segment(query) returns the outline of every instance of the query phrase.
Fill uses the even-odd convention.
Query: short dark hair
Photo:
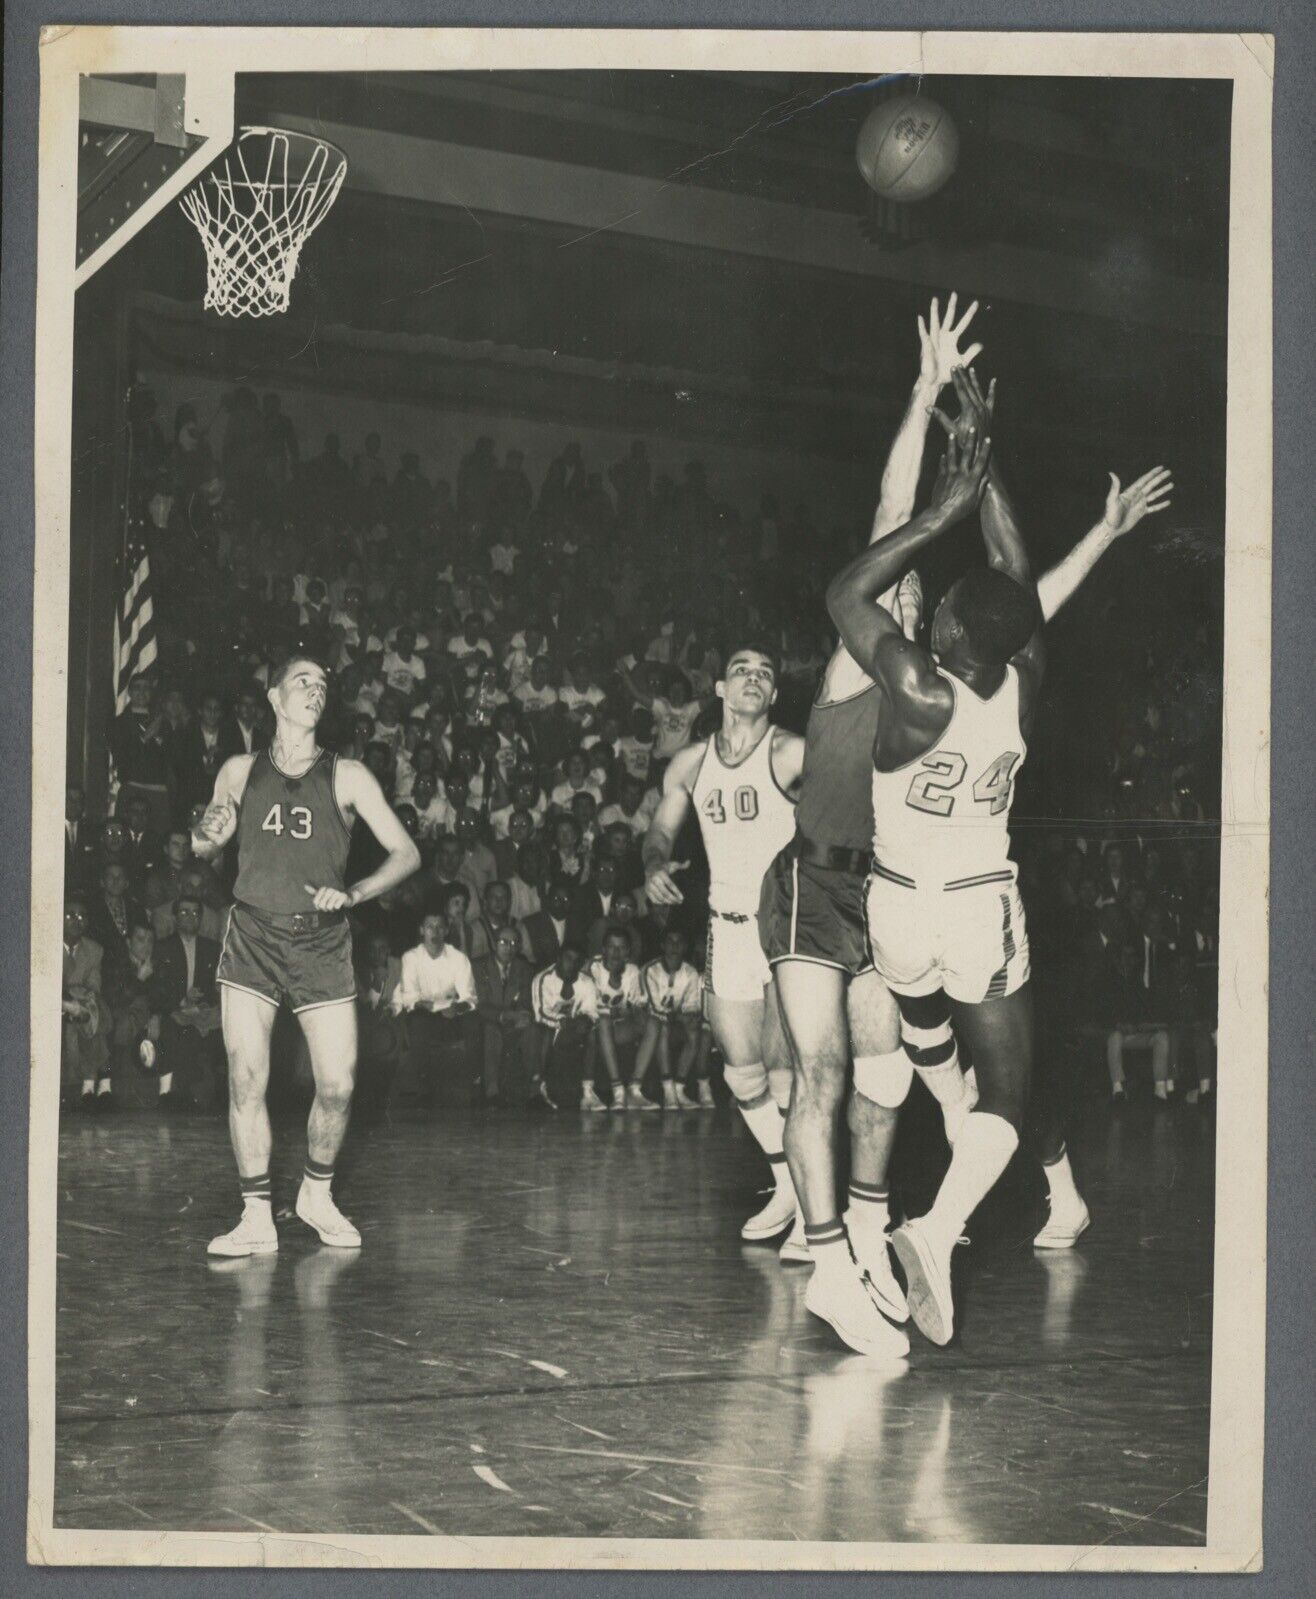
[[[279,687],[295,665],[305,662],[315,666],[325,673],[326,679],[330,677],[330,668],[314,652],[299,650],[286,655],[271,669],[267,685],[271,690]]]
[[[1027,644],[1041,625],[1042,618],[1036,591],[993,567],[971,567],[959,580],[954,590],[954,611],[975,654],[989,662],[1007,662]]]
[[[751,652],[765,657],[769,663],[775,680],[779,675],[778,652],[768,640],[761,638],[751,638],[740,642],[727,652],[721,675],[724,676],[733,658],[738,655]]]

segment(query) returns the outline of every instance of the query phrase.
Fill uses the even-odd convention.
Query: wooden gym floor
[[[472,1535],[1201,1544],[1206,1530],[1214,1138],[1210,1112],[1133,1104],[1119,1114],[1085,1105],[1071,1149],[1094,1224],[1074,1253],[1044,1257],[1030,1247],[1042,1200],[1037,1165],[1021,1157],[975,1220],[973,1246],[956,1252],[962,1323],[952,1346],[936,1350],[915,1335],[908,1369],[894,1373],[847,1351],[802,1306],[807,1268],[780,1266],[773,1248],[742,1246],[737,1233],[767,1170],[734,1113],[515,1116],[459,1112],[353,1130],[341,1168],[340,1199],[365,1234],[360,1254],[329,1250],[289,1217],[278,1257],[212,1264],[205,1241],[237,1220],[236,1187],[222,1118],[159,1119],[146,1112],[64,1119],[60,1172],[56,1524],[64,1527]],[[947,1159],[938,1121],[921,1101],[903,1125],[895,1175],[913,1211],[923,1209]],[[282,1118],[276,1129],[275,1209],[290,1207],[303,1152],[302,1125]]]

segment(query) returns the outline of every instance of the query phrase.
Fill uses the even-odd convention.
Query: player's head
[[[274,666],[269,677],[268,699],[278,720],[300,728],[314,729],[321,719],[327,702],[328,674],[324,666],[310,654],[296,652]]]
[[[670,970],[676,970],[683,963],[686,953],[686,940],[684,932],[680,928],[672,926],[667,929],[662,940],[662,955],[664,963]]]
[[[605,968],[614,975],[619,974],[625,967],[629,959],[630,949],[630,936],[620,927],[609,927],[603,939],[602,955]]]
[[[1004,665],[1029,643],[1042,622],[1036,592],[995,568],[971,567],[948,591],[934,614],[930,645],[935,656],[942,660],[958,657],[984,665]]]
[[[517,929],[509,925],[498,930],[495,935],[494,944],[495,955],[501,963],[507,964],[520,953],[520,934]]]
[[[721,679],[717,682],[715,690],[728,709],[747,716],[766,715],[776,698],[777,674],[775,654],[766,642],[748,641],[731,650]]]
[[[557,964],[559,975],[572,981],[579,974],[582,963],[582,953],[578,946],[569,942],[563,944],[559,953]]]

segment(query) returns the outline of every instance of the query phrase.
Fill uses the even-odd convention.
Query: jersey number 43
[[[949,817],[954,809],[958,790],[966,777],[967,764],[963,756],[954,752],[942,751],[925,757],[910,783],[906,798],[907,805],[924,812],[943,817]],[[1019,752],[1007,751],[990,764],[972,784],[972,798],[975,803],[988,805],[990,815],[997,815],[1008,809],[1010,804],[1014,770],[1022,758]]]
[[[287,829],[292,838],[299,841],[309,840],[312,835],[312,827],[313,817],[310,808],[302,806],[289,807]],[[281,837],[285,830],[282,802],[272,805],[261,825],[261,830]]]

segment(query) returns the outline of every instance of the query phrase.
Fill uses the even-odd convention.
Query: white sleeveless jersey
[[[710,868],[709,906],[716,912],[752,916],[757,914],[763,878],[772,861],[795,832],[795,806],[778,785],[770,768],[774,733],[770,726],[758,745],[736,765],[726,765],[718,755],[716,735],[708,739],[692,793]]]
[[[874,857],[882,871],[924,883],[969,885],[968,880],[1009,868],[1009,818],[1015,779],[1026,754],[1019,713],[1019,676],[1014,666],[1007,666],[1004,680],[994,695],[984,700],[958,678],[941,670],[955,697],[951,720],[932,750],[892,772],[873,772]]]

